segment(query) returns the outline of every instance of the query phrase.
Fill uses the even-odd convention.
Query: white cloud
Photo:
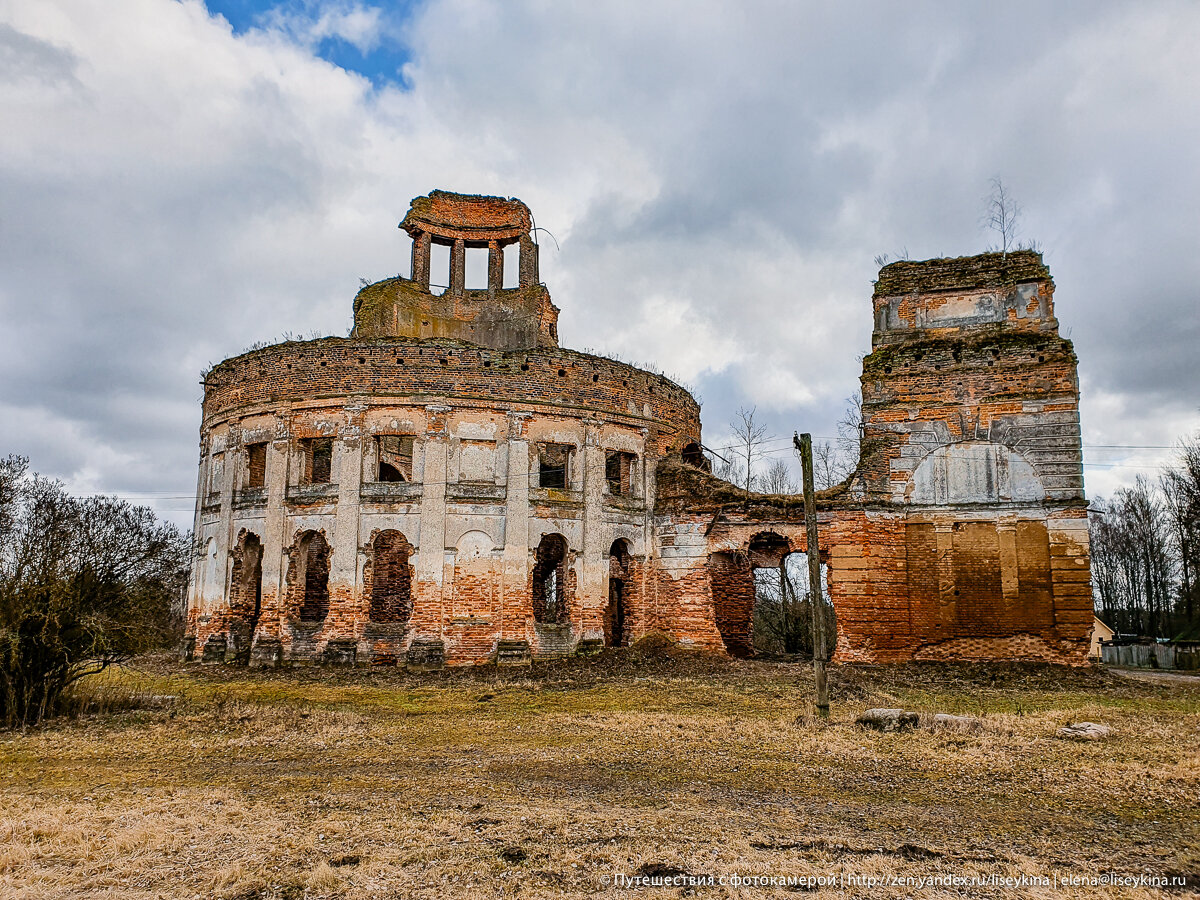
[[[626,354],[632,362],[649,361],[670,376],[690,383],[703,373],[720,373],[740,355],[736,342],[719,332],[712,322],[696,317],[689,303],[681,298],[657,294],[647,297],[640,307],[636,320],[615,332],[606,347],[621,348],[610,351]],[[669,341],[662,340],[664,335],[670,335]]]
[[[280,5],[271,9],[262,17],[261,26],[268,30],[277,30],[302,46],[314,49],[321,41],[331,38],[340,39],[352,45],[365,55],[375,49],[383,36],[383,19],[381,9],[354,2],[336,2],[320,5],[309,2],[298,5]]]

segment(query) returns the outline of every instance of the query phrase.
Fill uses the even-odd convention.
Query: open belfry
[[[796,497],[746,494],[711,475],[701,447],[700,408],[688,391],[661,375],[558,346],[557,309],[540,279],[532,216],[520,200],[436,192],[414,200],[401,226],[412,238],[412,274],[367,285],[355,298],[352,336],[280,343],[223,361],[206,376],[188,631],[193,652],[206,661],[232,660],[267,666],[308,663],[406,666],[414,671],[458,664],[512,664],[623,645],[655,631],[697,648],[752,654],[756,571],[806,549],[802,502]],[[1028,659],[1084,665],[1092,614],[1075,358],[1070,342],[1059,337],[1050,275],[1037,252],[1017,252],[885,265],[874,288],[872,352],[863,360],[863,430],[859,468],[844,484],[818,494],[819,547],[837,623],[833,661]],[[471,271],[486,272],[486,286],[466,286]]]

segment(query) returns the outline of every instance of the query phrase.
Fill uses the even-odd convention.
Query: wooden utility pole
[[[807,553],[810,587],[810,602],[812,614],[813,661],[816,690],[816,708],[819,716],[828,717],[829,707],[826,673],[826,644],[824,624],[824,605],[821,586],[817,523],[815,505],[812,446],[811,434],[807,433],[793,437],[794,444],[801,454]]]

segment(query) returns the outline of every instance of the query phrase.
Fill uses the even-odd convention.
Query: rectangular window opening
[[[411,435],[381,435],[377,436],[378,461],[377,482],[412,482],[413,460],[415,438]]]
[[[606,455],[605,474],[610,493],[614,495],[628,496],[633,493],[633,476],[635,468],[636,456],[631,453],[619,451],[607,451]]]
[[[435,295],[442,295],[450,285],[450,269],[451,247],[447,244],[432,242],[430,249],[430,292]]]
[[[513,242],[503,247],[503,279],[502,283],[503,289],[513,289],[519,287],[519,256],[520,246],[519,242]]]
[[[465,259],[464,288],[468,290],[485,290],[488,286],[488,271],[489,251],[487,247],[474,247],[467,245],[465,249]]]
[[[570,461],[573,449],[572,445],[566,444],[546,443],[539,445],[539,478],[538,483],[541,488],[565,489],[569,488],[570,466]]]
[[[331,482],[332,466],[332,438],[316,438],[303,440],[304,454],[304,482],[310,484],[327,484]]]
[[[262,489],[265,485],[266,451],[266,443],[255,443],[247,445],[247,476],[245,485],[247,489]]]

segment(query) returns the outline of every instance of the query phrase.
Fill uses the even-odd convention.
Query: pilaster
[[[413,631],[419,635],[440,637],[442,625],[446,520],[446,486],[448,473],[449,437],[447,422],[450,407],[441,405],[427,405],[427,429],[424,442],[422,494],[420,509],[420,533],[414,590]]]
[[[263,541],[261,612],[256,643],[263,638],[280,640],[284,615],[284,554],[287,513],[286,494],[290,456],[290,435],[284,422],[280,421],[277,426],[276,436],[267,446],[265,482],[267,494]]]
[[[531,465],[529,444],[525,429],[531,414],[526,412],[508,412],[506,509],[501,621],[498,628],[500,638],[524,639],[526,632],[526,616],[523,612],[531,608],[527,592],[529,576],[529,489]]]
[[[340,430],[339,439],[334,445],[337,456],[335,463],[338,493],[330,567],[329,585],[330,595],[330,620],[327,627],[327,636],[331,638],[354,636],[355,624],[359,619],[358,586],[357,582],[359,547],[360,495],[362,476],[362,427],[366,405],[352,403],[344,408],[346,419]]]

